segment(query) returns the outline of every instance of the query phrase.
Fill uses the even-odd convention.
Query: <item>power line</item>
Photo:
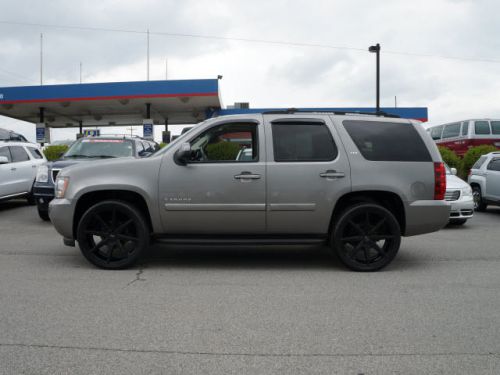
[[[218,40],[244,42],[264,44],[280,45],[298,47],[321,48],[353,51],[364,52],[368,52],[366,48],[347,46],[341,46],[326,44],[275,40],[232,37],[213,35],[156,31],[149,31],[149,35],[154,35],[174,37],[193,38]],[[0,24],[4,24],[24,26],[53,28],[73,30],[94,31],[139,34],[147,35],[148,31],[128,29],[110,28],[83,26],[63,25],[34,23],[11,21],[6,21],[0,20]],[[500,64],[500,59],[485,58],[479,57],[467,57],[439,55],[402,51],[384,50],[384,54],[407,56],[442,59],[472,62],[482,62]]]

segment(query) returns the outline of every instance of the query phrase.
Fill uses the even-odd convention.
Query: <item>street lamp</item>
[[[368,48],[368,51],[372,53],[376,53],[376,113],[378,114],[380,111],[380,50],[381,48],[379,43],[377,43],[377,44]]]

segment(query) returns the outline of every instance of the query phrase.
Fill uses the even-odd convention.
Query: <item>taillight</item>
[[[440,162],[435,162],[434,165],[435,185],[434,196],[434,200],[442,200],[445,198],[446,186],[446,174],[445,170],[444,163]]]

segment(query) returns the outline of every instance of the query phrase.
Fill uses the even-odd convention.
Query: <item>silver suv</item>
[[[477,211],[482,211],[486,210],[487,205],[500,205],[500,151],[483,155],[478,159],[471,169],[468,179],[473,191],[474,207]]]
[[[356,271],[374,271],[382,268],[392,261],[399,249],[402,236],[409,236],[437,231],[448,223],[450,207],[444,200],[446,177],[444,166],[435,144],[418,122],[384,116],[338,113],[301,112],[290,110],[213,118],[201,123],[152,156],[144,159],[111,160],[68,167],[62,170],[57,177],[55,191],[56,198],[49,205],[49,217],[67,245],[74,246],[76,239],[84,256],[96,266],[109,269],[125,268],[136,262],[152,241],[205,244],[302,244],[327,243],[345,265]]]

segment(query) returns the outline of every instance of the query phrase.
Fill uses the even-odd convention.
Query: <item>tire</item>
[[[48,212],[49,211],[41,209],[39,206],[37,208],[38,214],[41,219],[45,221],[50,221],[49,214],[48,216]]]
[[[332,243],[334,251],[342,263],[349,268],[355,271],[369,272],[379,270],[387,266],[395,257],[400,247],[401,239],[401,230],[398,221],[390,211],[380,205],[372,203],[360,203],[349,207],[341,213],[335,222],[332,234]]]
[[[485,211],[487,207],[487,205],[484,201],[482,197],[481,187],[477,186],[473,186],[472,191],[473,189],[473,192],[474,210],[480,212]]]
[[[26,197],[28,205],[32,205],[30,206],[36,205],[36,200],[32,193],[30,192]]]
[[[452,219],[448,222],[452,225],[464,225],[467,221],[467,219]]]
[[[96,204],[88,209],[83,215],[77,227],[77,238],[81,252],[88,261],[99,268],[108,269],[122,269],[130,267],[135,264],[148,247],[150,235],[148,226],[143,215],[135,206],[122,201],[108,200]]]

